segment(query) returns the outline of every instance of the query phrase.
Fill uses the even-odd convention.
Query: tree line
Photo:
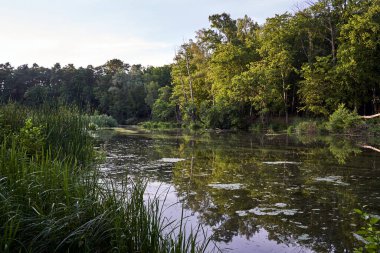
[[[114,59],[99,67],[76,68],[72,65],[61,67],[58,63],[51,69],[40,67],[35,64],[29,68],[26,64],[14,69],[9,63],[0,65],[0,100],[3,104],[10,100],[32,105],[50,101],[76,105],[87,110],[95,110],[112,116],[122,123],[132,123],[137,120],[150,119],[161,121],[175,121],[186,124],[195,124],[210,128],[247,128],[254,122],[264,122],[273,116],[282,116],[287,123],[289,116],[298,115],[302,116],[325,117],[335,111],[340,104],[363,115],[376,113],[379,109],[380,95],[380,0],[320,0],[305,3],[306,7],[302,8],[293,13],[286,13],[269,18],[261,26],[247,15],[234,20],[228,13],[216,14],[209,17],[210,27],[198,30],[195,37],[180,46],[176,53],[172,64],[160,67],[143,67],[139,65],[130,65],[119,60]]]
[[[80,108],[87,113],[92,113],[96,112],[110,115],[116,119],[120,124],[133,123],[139,120],[149,118],[152,105],[156,97],[157,90],[162,86],[170,85],[170,66],[154,67],[144,67],[140,65],[130,65],[118,59],[113,59],[102,65],[97,67],[89,66],[85,68],[77,68],[72,64],[63,67],[58,63],[51,68],[41,67],[34,63],[30,68],[28,65],[22,65],[16,68],[12,67],[9,63],[4,64],[0,64],[0,103],[16,102],[30,106],[39,106],[43,104],[74,105]]]

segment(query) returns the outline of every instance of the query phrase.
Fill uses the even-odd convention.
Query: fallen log
[[[380,117],[380,113],[376,114],[367,116],[361,116],[362,119],[369,119],[377,117]]]
[[[360,147],[367,149],[374,150],[372,151],[380,152],[380,149],[376,148],[372,146],[366,145],[361,145]]]

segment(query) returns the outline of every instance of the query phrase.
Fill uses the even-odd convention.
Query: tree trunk
[[[285,81],[285,76],[282,72],[281,74],[282,80],[283,97],[284,106],[286,121],[286,125],[288,125],[288,106],[287,99],[288,101],[287,94],[287,93]]]
[[[195,107],[194,100],[193,91],[192,78],[190,72],[189,60],[188,58],[187,51],[185,48],[185,53],[186,67],[189,80],[190,97],[191,99],[192,104],[191,113],[191,117],[193,122],[195,122],[195,110],[194,105]]]
[[[331,48],[332,60],[335,65],[336,61],[336,56],[335,39],[335,34],[331,19],[331,16],[329,16],[328,19],[328,23],[329,27],[328,28],[330,32],[330,36],[331,36],[330,40],[329,40],[331,44]]]
[[[181,74],[180,78],[182,87],[182,89],[184,96],[186,105],[188,102],[188,100],[187,95],[185,91],[184,82]]]
[[[308,43],[309,49],[308,56],[307,54],[309,66],[311,66],[313,61],[313,54],[314,56],[313,50],[314,52],[313,47],[314,49],[313,42],[312,34],[309,28],[308,33]]]

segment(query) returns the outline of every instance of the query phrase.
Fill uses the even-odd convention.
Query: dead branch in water
[[[361,145],[359,146],[366,149],[370,149],[373,150],[377,152],[380,152],[380,149],[376,148],[372,146],[366,145]]]
[[[377,117],[380,117],[380,113],[376,114],[367,116],[361,116],[362,119],[369,119]]]

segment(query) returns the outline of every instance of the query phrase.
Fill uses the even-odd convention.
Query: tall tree
[[[282,15],[277,15],[273,18],[268,18],[261,32],[261,47],[259,50],[264,65],[267,69],[268,84],[278,90],[278,93],[281,94],[280,100],[282,100],[283,106],[283,111],[286,119],[286,123],[288,123],[289,98],[289,92],[294,84],[291,79],[291,75],[294,71],[294,54],[292,46],[292,36],[290,22],[292,16],[286,13]]]
[[[373,0],[371,1],[361,1],[354,5],[352,10],[354,14],[348,18],[348,22],[341,27],[341,33],[339,39],[341,43],[338,52],[339,65],[338,70],[339,74],[344,77],[342,81],[347,88],[346,92],[350,95],[351,105],[356,108],[370,101],[372,105],[372,112],[378,112],[378,105],[380,101],[379,97],[380,93],[380,19],[380,0]]]

